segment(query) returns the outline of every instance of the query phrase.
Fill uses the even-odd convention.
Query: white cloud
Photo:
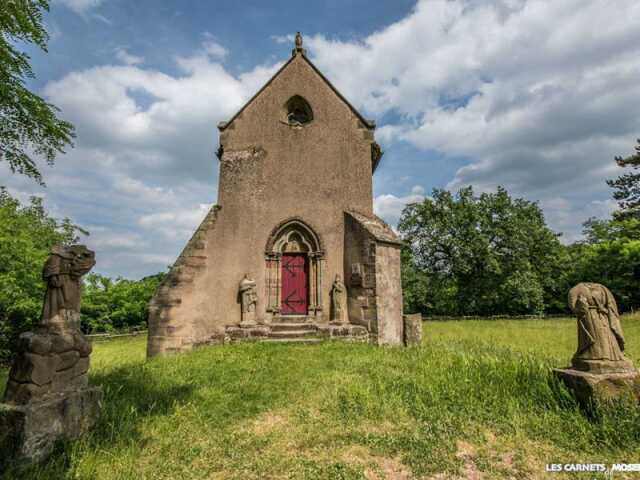
[[[384,145],[392,144],[397,141],[402,139],[410,129],[407,125],[400,125],[388,124],[377,128],[375,134],[377,141]]]
[[[160,265],[164,265],[169,268],[173,263],[175,261],[175,257],[167,255],[143,254],[135,259],[143,262],[143,263],[155,266]]]
[[[202,221],[210,209],[213,204],[200,204],[196,208],[190,204],[187,208],[166,210],[155,212],[139,217],[137,221],[138,225],[143,227],[150,231],[156,231],[160,234],[171,240],[180,240],[184,241],[188,240],[193,233],[195,229]]]
[[[60,3],[64,5],[68,8],[79,14],[82,14],[92,9],[96,8],[100,6],[103,0],[56,0]]]
[[[93,234],[86,241],[90,248],[98,250],[110,249],[119,250],[136,250],[145,247],[149,244],[143,240],[140,235],[136,233],[130,234],[122,234],[122,233],[114,235],[107,231],[101,232],[95,228],[92,229]]]
[[[203,47],[205,52],[212,58],[221,60],[225,58],[228,54],[228,50],[218,43],[212,40],[208,40],[203,43]]]
[[[290,34],[287,35],[273,35],[269,38],[275,42],[279,44],[293,44],[296,35]]]
[[[131,65],[136,65],[140,64],[144,62],[144,57],[142,57],[130,54],[125,48],[120,47],[115,49],[115,55],[118,60],[126,65],[133,66]]]
[[[377,133],[385,144],[403,139],[424,150],[435,150],[457,160],[468,159],[446,186],[451,189],[472,183],[479,191],[503,185],[511,192],[549,205],[553,199],[563,198],[566,203],[547,213],[551,224],[576,236],[584,219],[583,207],[611,196],[604,180],[619,174],[613,161],[614,155],[629,154],[640,129],[640,35],[640,4],[634,0],[567,0],[560,2],[533,0],[460,1],[454,2],[421,0],[406,18],[357,42],[344,42],[317,36],[304,39],[317,64],[350,100],[360,108],[379,116],[392,111],[400,117],[400,123],[385,125]],[[568,212],[563,220],[560,211]]]
[[[596,200],[571,201],[563,197],[554,197],[543,200],[541,204],[548,222],[553,225],[560,231],[565,232],[560,239],[562,242],[567,244],[579,240],[581,237],[582,223],[591,217],[606,218],[615,210],[617,206],[615,201],[610,199],[602,201]]]
[[[274,67],[259,67],[238,77],[232,75],[207,55],[196,55],[189,57],[180,57],[176,61],[182,75],[171,76],[158,71],[137,66],[102,66],[68,74],[61,80],[49,83],[45,89],[46,97],[63,110],[65,116],[77,126],[78,145],[118,155],[117,159],[107,156],[102,160],[120,162],[117,168],[124,168],[131,173],[145,175],[145,185],[151,177],[198,180],[213,173],[215,145],[215,126],[219,121],[229,118],[253,93],[258,85],[262,84],[275,72]]]
[[[388,149],[401,139],[421,149],[440,152],[458,162],[467,162],[448,182],[449,189],[472,183],[479,192],[500,184],[516,195],[540,201],[552,227],[567,232],[566,238],[577,238],[581,223],[592,215],[606,215],[612,207],[604,179],[618,175],[612,156],[630,154],[640,127],[640,7],[635,0],[564,0],[420,1],[407,17],[358,41],[340,41],[318,36],[304,38],[316,64],[355,106],[374,116],[396,119],[378,128],[377,137]],[[137,276],[161,270],[173,260],[216,196],[215,124],[230,117],[281,65],[258,66],[240,75],[232,75],[221,63],[230,53],[209,34],[204,34],[203,43],[192,55],[175,59],[179,72],[172,75],[141,66],[141,60],[125,50],[117,57],[124,65],[99,66],[75,72],[47,85],[45,94],[77,128],[77,148],[58,160],[55,169],[42,168],[49,189],[42,191],[18,176],[8,176],[10,191],[45,193],[48,207],[59,216],[68,216],[94,233],[87,242],[98,250],[99,267],[104,273]],[[381,194],[373,200],[376,213],[395,225],[405,204],[424,199],[424,189],[418,186],[402,195]],[[100,0],[59,0],[79,13],[100,6]],[[400,184],[409,185],[414,172],[398,171]],[[291,45],[292,35],[272,38]]]
[[[224,46],[217,42],[215,36],[211,32],[205,31],[202,35],[203,39],[201,49],[204,54],[208,56],[213,60],[218,60],[220,61],[225,59],[229,53],[229,52]]]
[[[410,194],[400,197],[390,194],[383,194],[374,198],[374,212],[388,223],[394,226],[397,224],[403,210],[407,204],[422,202],[425,198],[425,191],[422,186],[416,185],[412,189]]]
[[[92,233],[84,242],[96,250],[98,262],[96,270],[114,276],[138,277],[164,270],[177,256],[216,198],[217,185],[216,126],[219,121],[228,119],[275,71],[276,66],[262,66],[238,76],[231,75],[200,47],[193,56],[176,59],[180,74],[172,75],[134,65],[100,66],[70,73],[58,81],[50,82],[44,89],[45,97],[62,110],[64,118],[72,122],[77,128],[76,148],[57,158],[55,168],[41,167],[48,188],[42,189],[21,176],[7,174],[9,190],[24,196],[28,192],[45,193],[47,208],[58,217],[67,216]],[[0,177],[4,179],[6,168],[0,163]]]

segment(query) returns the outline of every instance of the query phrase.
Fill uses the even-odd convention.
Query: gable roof
[[[336,88],[321,72],[309,59],[303,49],[294,49],[293,53],[291,57],[265,84],[253,97],[251,97],[237,113],[231,117],[229,121],[218,123],[218,130],[223,131],[229,127],[234,121],[278,76],[281,72],[285,70],[290,63],[299,55],[301,56],[316,73],[329,87],[336,95],[340,99],[341,99],[357,118],[370,130],[374,130],[376,126],[374,121],[366,119],[360,114]]]
[[[346,213],[362,226],[367,232],[380,242],[393,244],[402,246],[405,243],[400,239],[389,225],[376,215],[367,215],[354,211],[346,211]]]

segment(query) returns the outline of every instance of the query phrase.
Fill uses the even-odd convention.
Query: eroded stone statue
[[[4,397],[5,404],[0,407],[0,433],[0,451],[7,452],[4,460],[0,457],[0,465],[16,461],[29,463],[44,460],[52,451],[55,443],[61,439],[76,438],[88,430],[96,420],[102,395],[101,388],[88,386],[89,357],[92,350],[90,342],[79,330],[80,323],[81,277],[90,271],[95,264],[95,253],[82,245],[54,246],[44,266],[43,279],[47,287],[45,295],[41,323],[35,330],[20,335],[15,359],[12,365]]]
[[[244,277],[241,281],[239,286],[239,290],[241,305],[241,326],[256,325],[256,320],[257,289],[255,281],[249,278],[246,273]]]
[[[331,300],[332,304],[331,313],[331,321],[338,323],[347,323],[348,314],[347,311],[347,292],[345,284],[343,283],[339,274],[337,274],[333,283],[331,293]]]
[[[578,370],[600,373],[611,372],[621,372],[633,370],[633,365],[624,355],[624,349],[625,341],[615,299],[607,287],[596,283],[580,283],[571,289],[568,296],[569,306],[577,317],[578,331],[578,348],[572,360],[572,366]]]
[[[68,330],[79,329],[81,290],[81,277],[90,271],[95,264],[95,254],[83,245],[73,245],[68,247],[57,246],[53,248],[51,253],[45,264],[43,271],[43,279],[47,287],[45,296],[41,324],[57,330]]]
[[[568,296],[568,305],[577,318],[578,342],[577,350],[572,359],[572,366],[564,369],[555,369],[554,372],[575,395],[581,405],[590,408],[599,401],[613,399],[628,395],[640,401],[640,375],[631,362],[624,354],[625,341],[615,299],[607,287],[596,283],[580,283],[571,289]]]

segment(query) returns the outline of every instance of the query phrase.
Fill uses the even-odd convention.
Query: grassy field
[[[249,344],[204,348],[172,358],[145,361],[145,338],[109,341],[95,345],[90,381],[105,388],[104,412],[99,426],[83,440],[64,445],[49,463],[25,473],[20,478],[57,479],[227,479],[306,478],[310,479],[603,478],[584,474],[545,474],[545,463],[640,463],[640,414],[637,409],[610,408],[591,421],[578,410],[569,394],[550,376],[550,369],[567,365],[575,348],[575,319],[538,320],[453,321],[425,323],[423,348],[402,349],[331,343],[308,346]],[[628,341],[627,354],[640,365],[640,316],[622,321]]]

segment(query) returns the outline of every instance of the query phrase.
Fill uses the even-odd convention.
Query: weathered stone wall
[[[376,290],[375,259],[375,240],[367,230],[349,214],[345,214],[345,251],[344,260],[345,282],[348,293],[348,310],[350,323],[364,326],[371,332],[376,326]]]
[[[400,246],[380,242],[376,243],[376,280],[377,302],[377,344],[403,345],[403,320],[402,316],[403,302],[401,283],[400,258]]]
[[[374,216],[348,211],[345,215],[345,263],[344,268],[347,273],[347,284],[349,299],[349,315],[351,323],[363,325],[368,328],[374,341],[379,344],[401,345],[403,341],[402,294],[400,271],[400,252],[401,244],[391,229],[380,219]]]
[[[195,343],[204,341],[215,342],[223,337],[215,337],[207,339],[194,337],[194,327],[191,309],[183,304],[183,298],[193,291],[196,280],[208,268],[206,248],[211,231],[215,226],[220,207],[214,205],[191,238],[159,287],[149,305],[149,334],[147,348],[148,356],[164,353],[177,352],[190,349]]]
[[[239,323],[238,284],[245,274],[256,280],[258,294],[257,317],[259,321],[265,318],[266,263],[265,246],[273,228],[287,218],[298,217],[310,225],[321,239],[324,247],[321,322],[329,322],[331,282],[337,273],[346,278],[348,272],[344,272],[344,211],[352,209],[371,214],[372,210],[372,152],[373,132],[329,86],[302,55],[298,53],[221,133],[219,189],[215,226],[202,229],[195,247],[192,240],[175,265],[187,266],[184,280],[167,279],[154,299],[150,319],[149,355],[185,350],[198,343],[205,343],[222,338],[225,326]],[[313,122],[301,127],[294,127],[286,122],[286,102],[295,95],[303,96],[313,109]]]

